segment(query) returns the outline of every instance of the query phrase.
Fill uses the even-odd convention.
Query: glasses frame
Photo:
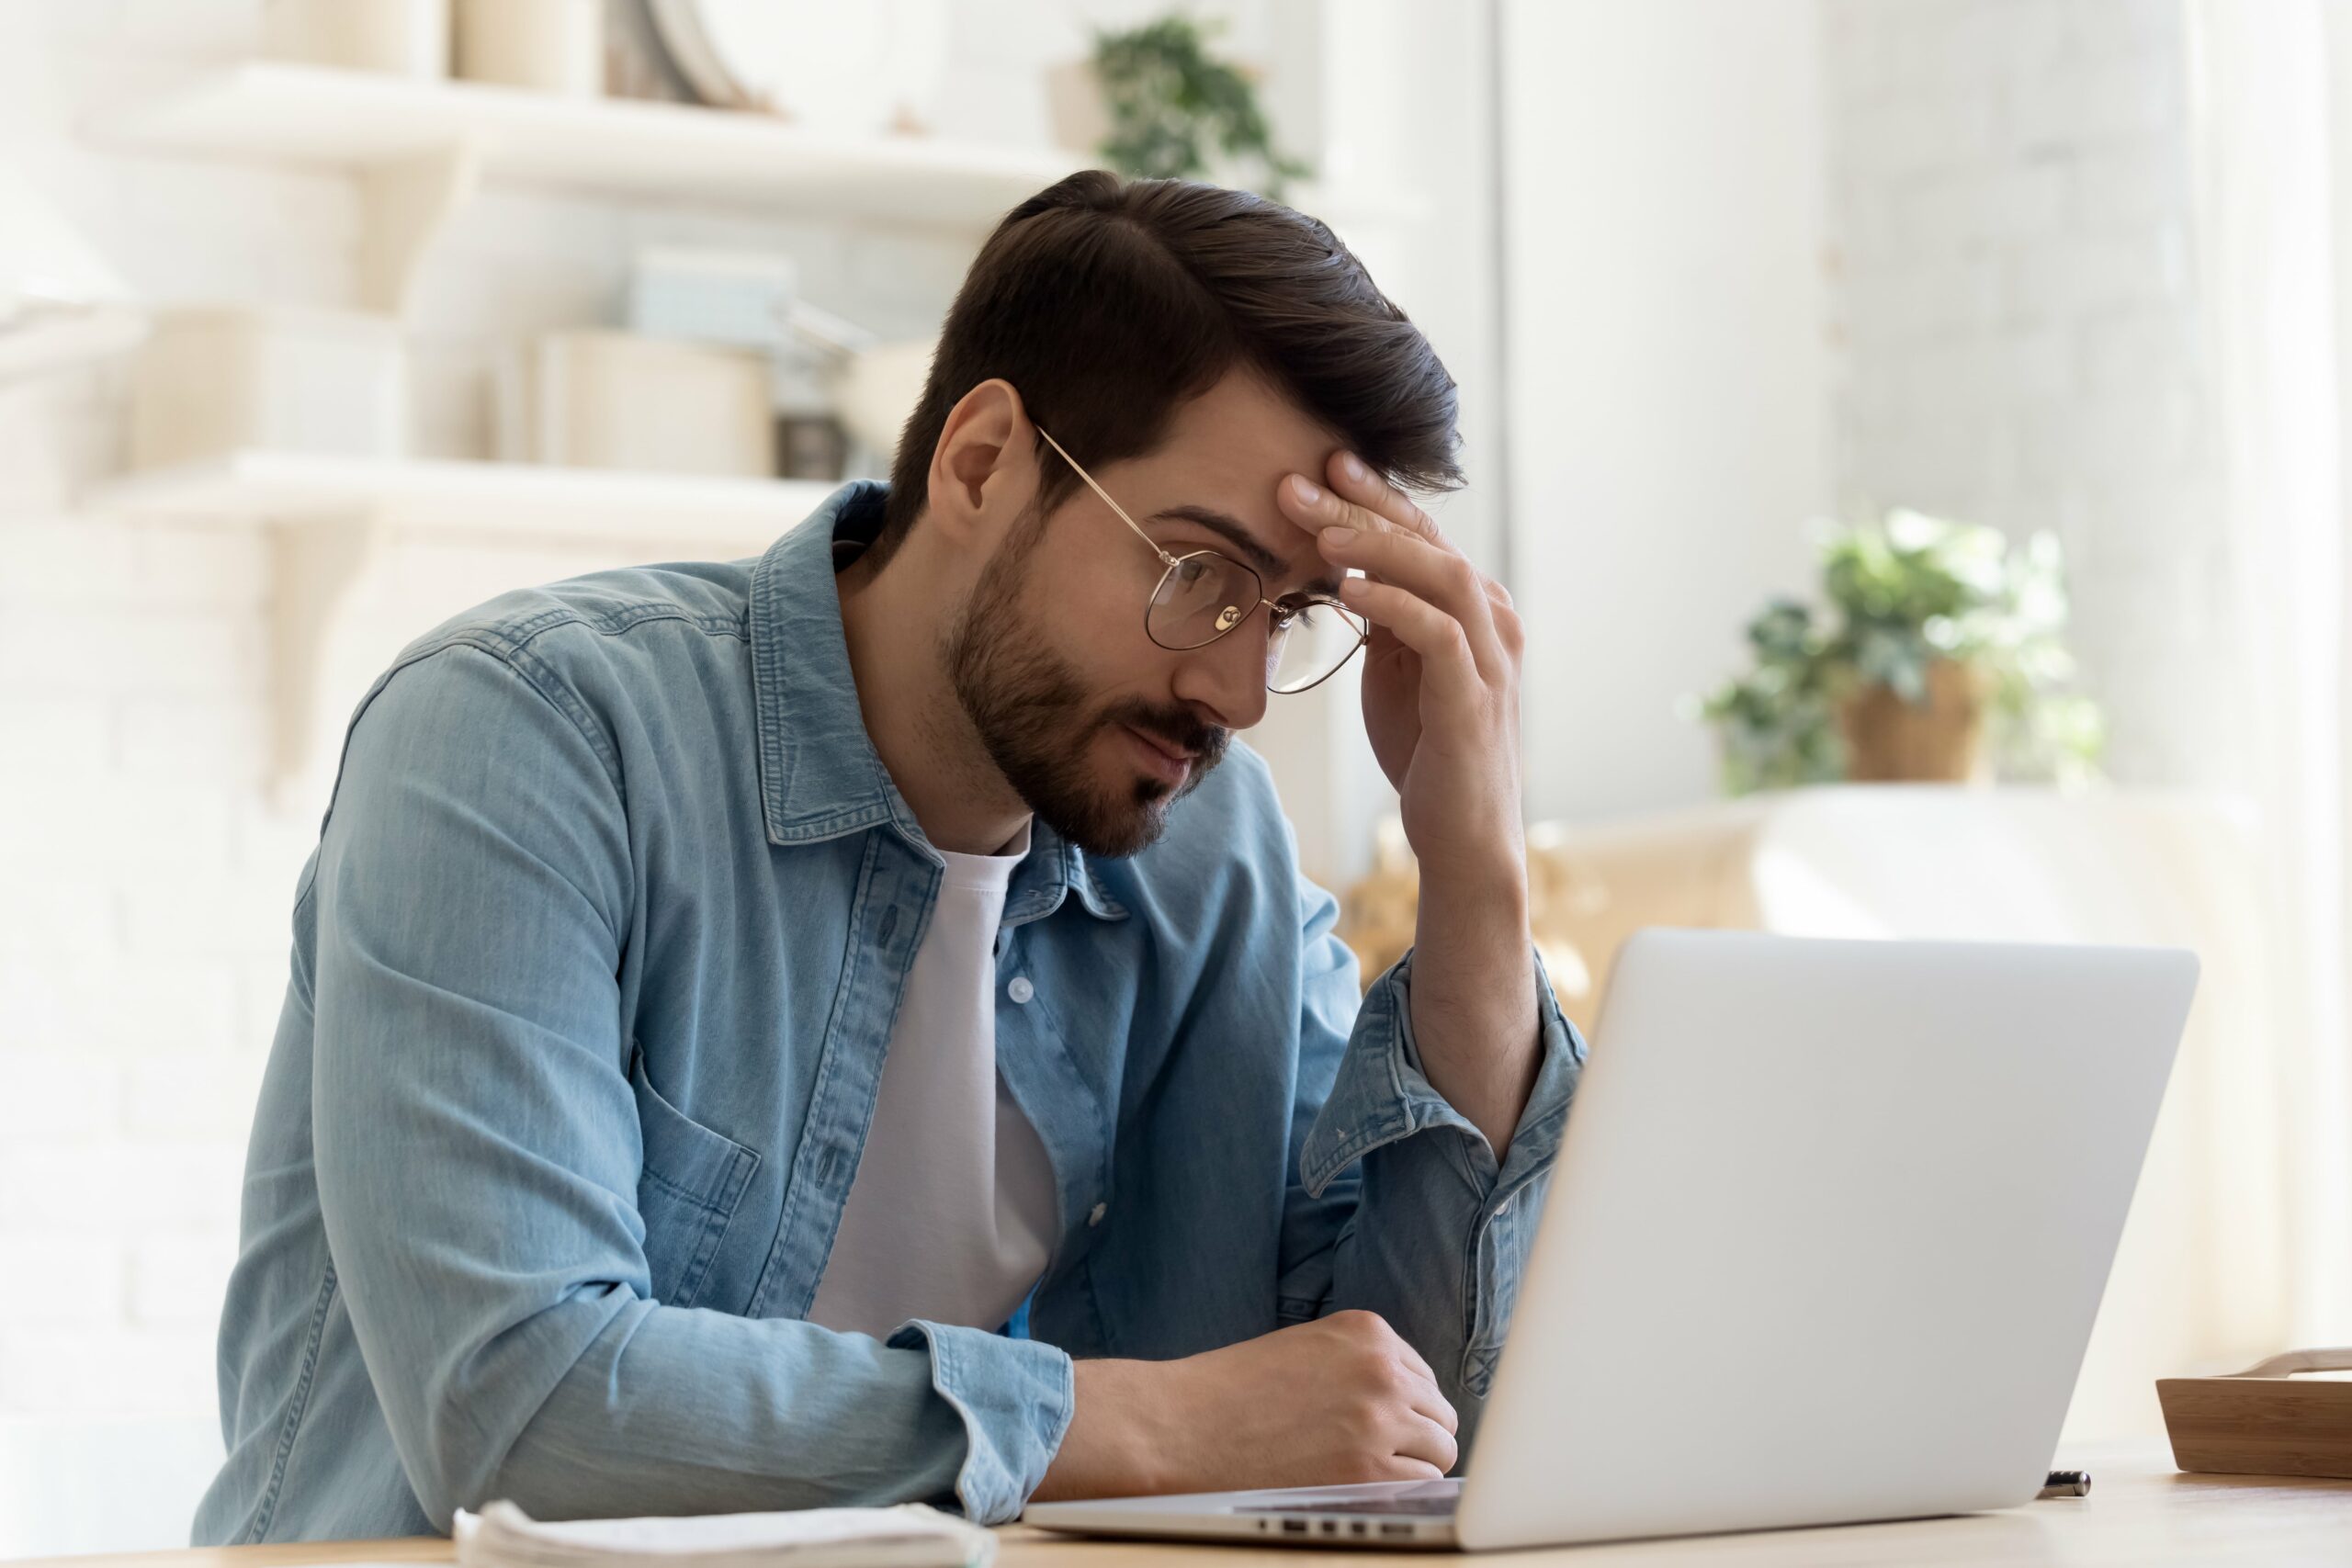
[[[1269,638],[1288,635],[1289,627],[1274,617],[1296,615],[1263,595],[1264,580],[1254,569],[1217,550],[1205,548],[1173,555],[1156,542],[1041,424],[1036,431],[1073,470],[1163,563],[1164,570],[1147,598],[1144,625],[1147,636],[1155,645],[1171,651],[1189,651],[1214,644],[1250,619],[1261,605],[1268,611]],[[1256,603],[1225,623],[1198,643],[1179,647],[1163,642],[1151,629],[1151,610],[1170,577],[1185,561],[1212,558],[1246,575],[1256,587]],[[1331,595],[1319,593],[1304,595],[1298,606],[1327,605],[1357,632],[1357,641],[1329,670],[1307,684],[1285,688],[1273,685],[1271,671],[1276,658],[1270,656],[1266,690],[1276,694],[1300,694],[1323,683],[1344,669],[1371,639],[1369,619]]]

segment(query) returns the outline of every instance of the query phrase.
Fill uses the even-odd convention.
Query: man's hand
[[[1529,928],[1520,784],[1519,713],[1523,631],[1508,592],[1469,562],[1420,508],[1344,451],[1327,462],[1327,485],[1295,474],[1277,483],[1278,506],[1294,524],[1315,534],[1325,560],[1366,574],[1343,582],[1341,598],[1373,624],[1362,688],[1365,725],[1376,759],[1399,795],[1403,826],[1420,863],[1421,881],[1409,1002],[1415,1037],[1430,1083],[1484,1134],[1498,1162],[1503,1158],[1541,1065],[1541,1038]]]
[[[1523,631],[1506,589],[1476,570],[1420,507],[1344,453],[1335,453],[1329,464],[1329,487],[1296,474],[1277,486],[1279,504],[1291,522],[1314,534],[1326,561],[1366,574],[1343,581],[1340,599],[1373,624],[1363,682],[1363,707],[1374,756],[1399,795],[1406,832],[1424,865],[1466,857],[1484,863],[1520,858],[1522,843],[1519,773],[1519,698]]]
[[[1351,1310],[1216,1350],[1172,1361],[1080,1360],[1076,1363],[1076,1408],[1062,1444],[1035,1497],[1039,1500],[1440,1478],[1455,1464],[1457,1417],[1424,1359],[1375,1314]]]

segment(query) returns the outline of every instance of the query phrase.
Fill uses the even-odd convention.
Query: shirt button
[[[1025,976],[1017,976],[1009,983],[1008,991],[1012,1000],[1019,1004],[1024,1004],[1031,1000],[1035,989],[1031,980]]]
[[[1107,1213],[1107,1203],[1098,1202],[1089,1213],[1088,1222],[1090,1227],[1099,1225]]]
[[[1507,1215],[1510,1211],[1516,1197],[1515,1193],[1502,1201],[1493,1211],[1494,1217],[1501,1218]]]

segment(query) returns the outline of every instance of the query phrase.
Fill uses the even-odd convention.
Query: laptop
[[[2025,1504],[2044,1483],[2189,1006],[2199,965],[2188,950],[1932,941],[1841,941],[1651,928],[1630,937],[1616,962],[1486,1409],[1459,1479],[1031,1505],[1023,1520],[1050,1529],[1124,1536],[1238,1539],[1282,1544],[1478,1550],[1946,1515]]]

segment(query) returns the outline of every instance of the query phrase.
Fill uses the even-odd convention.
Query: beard
[[[1125,698],[1096,707],[1080,669],[1052,650],[1041,628],[1022,614],[1021,589],[1039,526],[1018,530],[987,564],[977,586],[943,637],[941,650],[957,701],[994,765],[1040,820],[1089,855],[1110,858],[1129,856],[1159,840],[1173,802],[1193,791],[1223,759],[1230,731],[1204,723],[1189,708]],[[1090,760],[1094,739],[1125,726],[1193,755],[1182,786],[1141,774],[1128,786],[1104,786],[1095,780]]]

